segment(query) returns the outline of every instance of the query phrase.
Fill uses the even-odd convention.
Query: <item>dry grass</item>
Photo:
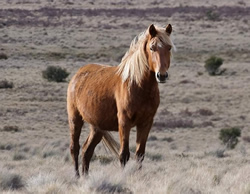
[[[249,47],[249,13],[250,1],[223,1],[210,0],[205,3],[197,0],[163,1],[113,1],[79,1],[13,0],[0,2],[0,21],[0,32],[1,38],[0,53],[7,53],[8,60],[0,60],[0,76],[3,89],[0,89],[0,193],[16,194],[39,193],[37,194],[54,193],[76,194],[85,193],[193,193],[235,193],[239,194],[250,193],[250,143],[249,62],[250,56]],[[159,85],[161,101],[147,144],[146,154],[142,169],[138,171],[132,154],[128,164],[122,171],[118,161],[103,148],[102,144],[98,145],[90,165],[90,173],[88,177],[81,177],[78,181],[74,177],[74,171],[69,149],[69,133],[66,109],[66,99],[67,83],[48,82],[41,77],[42,71],[48,66],[60,66],[70,72],[70,77],[84,64],[95,62],[117,65],[133,38],[148,27],[153,22],[165,25],[169,23],[173,24],[173,39],[177,49],[169,69],[170,77],[166,84]],[[242,137],[235,149],[225,151],[218,138],[220,129],[229,126],[239,126],[242,130]],[[223,58],[227,72],[220,76],[211,77],[204,71],[204,59],[216,53]],[[131,153],[136,151],[136,133],[132,128],[130,138]],[[81,145],[85,140],[88,134],[87,124],[82,130]],[[113,135],[118,139],[118,133]],[[6,89],[9,84],[12,88]]]
[[[2,168],[0,172],[0,191],[7,190],[18,190],[23,188],[24,187],[24,183],[23,179],[20,175],[15,173],[11,173],[6,169]]]
[[[235,162],[235,158],[239,157],[236,153],[228,157],[220,158],[210,155],[178,155],[170,154],[165,160],[152,160],[146,157],[142,170],[137,171],[137,164],[131,160],[123,171],[116,163],[111,163],[104,166],[100,166],[98,161],[92,162],[92,169],[88,177],[83,177],[78,180],[74,179],[71,172],[72,168],[71,164],[67,164],[59,162],[55,159],[50,160],[43,164],[39,168],[34,168],[34,172],[24,180],[20,175],[6,174],[6,172],[1,174],[0,184],[3,191],[10,189],[19,189],[20,192],[39,193],[195,193],[236,193],[247,193],[250,191],[249,176],[250,167],[244,159]],[[46,167],[49,163],[50,167]],[[57,170],[51,171],[56,168]],[[240,168],[236,167],[240,165]]]

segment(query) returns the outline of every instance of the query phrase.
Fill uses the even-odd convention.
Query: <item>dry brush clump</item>
[[[211,10],[207,10],[206,13],[206,18],[209,20],[213,21],[217,21],[221,18],[219,18],[219,15],[216,11],[209,9]]]
[[[20,152],[15,152],[13,156],[13,160],[15,161],[26,160],[27,158],[25,154]]]
[[[7,60],[8,58],[7,54],[3,53],[0,53],[0,61],[2,59]]]
[[[0,191],[3,190],[17,190],[23,188],[25,185],[23,178],[18,174],[7,171],[9,170],[4,170],[3,167],[0,172]]]
[[[220,75],[226,71],[226,69],[224,69],[220,70],[220,68],[223,63],[223,59],[219,57],[213,56],[209,57],[205,62],[205,66],[204,66],[206,70],[209,74],[210,75],[214,76],[216,75]]]
[[[172,116],[168,118],[164,118],[158,119],[154,122],[153,127],[157,128],[158,129],[166,129],[183,128],[194,128],[195,126],[195,125],[193,121],[194,120],[183,118]]]
[[[65,82],[65,79],[68,77],[69,73],[64,69],[60,67],[54,66],[48,66],[42,73],[43,78],[48,80],[49,81],[61,82]]]
[[[12,82],[5,80],[1,80],[0,83],[0,89],[6,89],[10,88],[10,89],[14,87],[14,86],[13,82]]]
[[[204,108],[202,108],[196,111],[196,112],[202,116],[212,116],[214,114],[211,110]]]
[[[241,129],[237,127],[228,127],[230,128],[225,128],[220,130],[220,133],[219,138],[226,147],[228,149],[234,149],[236,145],[237,145],[239,140],[238,141],[238,137],[242,136],[241,135]]]
[[[4,126],[2,129],[2,131],[9,132],[20,132],[21,130],[18,126],[6,125],[8,126]]]

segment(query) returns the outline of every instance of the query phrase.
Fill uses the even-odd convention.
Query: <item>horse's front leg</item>
[[[119,122],[119,127],[120,145],[120,152],[119,157],[121,165],[122,166],[124,167],[125,166],[127,161],[128,161],[130,157],[129,146],[129,139],[130,131],[131,127],[129,123],[130,123],[128,119],[127,119],[125,115],[120,115],[118,116]]]
[[[141,168],[141,164],[144,159],[146,144],[146,143],[150,129],[151,129],[153,121],[153,119],[150,119],[142,123],[137,125],[137,129],[136,146],[136,159],[139,164],[139,168]]]

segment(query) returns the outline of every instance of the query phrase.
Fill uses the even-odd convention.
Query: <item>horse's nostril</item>
[[[157,73],[157,78],[162,79],[167,79],[169,75],[168,76],[168,72],[164,73],[166,74],[164,75],[165,74],[161,75],[160,72]]]
[[[160,79],[161,75],[160,76],[160,72],[157,73],[157,78]]]
[[[168,76],[168,72],[166,72],[165,77],[168,78],[169,74]]]

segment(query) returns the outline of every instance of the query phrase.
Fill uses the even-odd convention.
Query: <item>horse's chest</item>
[[[159,92],[155,91],[157,92],[148,92],[142,93],[142,94],[137,96],[137,97],[133,99],[132,103],[130,104],[131,112],[132,112],[138,116],[142,117],[145,116],[154,116],[159,105],[160,100],[159,97]]]

